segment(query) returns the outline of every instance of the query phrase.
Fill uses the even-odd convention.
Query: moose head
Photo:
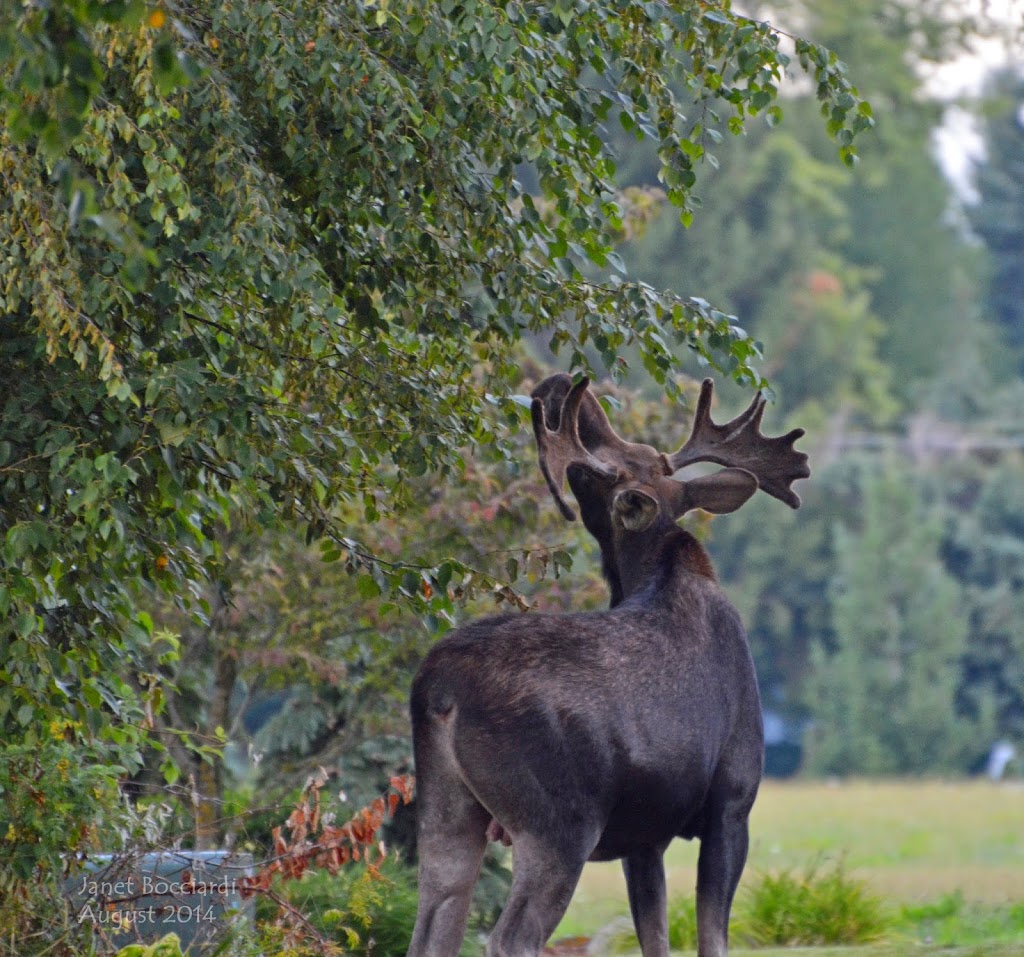
[[[702,384],[689,438],[679,450],[667,455],[646,444],[625,441],[614,430],[584,377],[574,384],[567,374],[557,374],[542,381],[532,393],[531,413],[542,473],[561,513],[569,521],[577,517],[561,493],[567,477],[581,510],[584,523],[601,547],[613,608],[643,578],[645,562],[638,562],[635,552],[650,552],[650,543],[669,531],[683,514],[696,508],[719,515],[739,508],[759,489],[797,509],[801,501],[791,487],[793,481],[809,476],[806,454],[795,450],[794,443],[805,434],[799,427],[780,437],[767,438],[759,431],[767,400],[759,393],[744,412],[721,426],[710,419],[714,382],[708,378]],[[727,466],[716,473],[686,480],[676,477],[681,470],[702,461]]]

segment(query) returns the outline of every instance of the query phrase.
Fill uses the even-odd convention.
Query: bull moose
[[[689,510],[731,513],[760,489],[796,509],[801,501],[790,485],[810,474],[806,455],[793,448],[803,429],[770,439],[759,432],[766,401],[759,394],[742,414],[722,426],[711,421],[712,380],[703,382],[689,439],[672,455],[620,438],[587,384],[560,373],[541,382],[532,394],[531,412],[541,468],[559,510],[570,521],[576,515],[562,495],[567,478],[587,529],[599,542],[612,607],[599,612],[507,614],[484,618],[453,631],[429,651],[413,683],[411,709],[418,795],[419,907],[409,957],[454,957],[460,950],[472,894],[487,841],[499,837],[512,844],[514,861],[511,893],[487,943],[490,957],[538,955],[570,901],[585,862],[622,859],[633,918],[644,957],[668,955],[664,851],[674,837],[698,838],[697,913],[700,957],[725,957],[730,907],[748,851],[748,819],[764,768],[762,716],[755,673],[740,617],[718,586],[709,557],[695,537],[675,524]],[[697,461],[726,466],[713,474],[682,480],[676,473]]]

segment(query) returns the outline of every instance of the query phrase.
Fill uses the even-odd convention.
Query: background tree
[[[959,714],[956,703],[961,664],[967,645],[968,620],[961,586],[944,568],[939,552],[943,532],[941,514],[925,508],[905,474],[890,466],[884,470],[867,470],[859,476],[859,520],[855,528],[838,524],[835,531],[837,575],[831,589],[833,647],[815,646],[807,691],[814,721],[808,757],[809,769],[820,773],[877,775],[958,770],[983,754],[992,730]]]
[[[969,208],[971,226],[981,239],[988,253],[991,267],[986,302],[988,314],[995,321],[1019,363],[1024,352],[1024,117],[1024,85],[1016,75],[1004,76],[994,84],[995,90],[987,107],[984,129],[985,161],[978,167],[976,179],[978,202]]]
[[[960,708],[973,716],[991,712],[997,732],[1011,741],[1024,740],[1024,642],[1019,625],[1024,607],[1024,528],[1021,521],[1021,490],[1024,486],[1024,467],[1019,452],[1010,452],[997,463],[964,463],[946,478],[947,496],[960,504],[957,520],[945,544],[947,564],[964,584],[970,621],[970,639],[962,672],[959,699]]]
[[[844,477],[852,450],[908,447],[907,485],[915,502],[942,520],[940,558],[945,571],[960,583],[971,620],[970,647],[984,644],[966,568],[952,560],[954,530],[971,523],[976,496],[961,494],[955,476],[1013,458],[999,448],[1018,432],[992,401],[1005,374],[998,334],[979,306],[979,256],[957,213],[958,197],[940,171],[931,140],[943,108],[926,94],[924,82],[928,65],[955,57],[978,25],[968,24],[955,4],[871,3],[857,6],[810,0],[772,11],[811,27],[836,47],[875,105],[879,123],[852,174],[829,164],[812,91],[785,99],[783,125],[771,131],[759,122],[715,149],[717,164],[700,181],[701,214],[687,231],[665,214],[622,252],[630,266],[655,285],[713,290],[716,301],[743,316],[746,327],[766,348],[765,370],[791,423],[808,426],[815,473],[798,516],[772,516],[755,508],[715,526],[711,544],[720,572],[744,613],[768,705],[798,728],[810,719],[805,688],[814,645],[835,646],[832,598],[840,570],[832,539],[835,524],[858,528],[860,499]],[[620,141],[624,181],[651,184],[657,179],[651,156]],[[948,469],[918,447],[931,436],[950,445]],[[979,684],[966,713],[992,698]],[[936,480],[953,483],[940,494]]]
[[[786,413],[799,409],[800,424],[812,427],[839,413],[856,421],[885,423],[895,412],[888,367],[878,360],[878,350],[886,328],[871,311],[868,275],[847,263],[838,251],[850,228],[848,210],[841,198],[850,173],[811,156],[788,129],[772,130],[758,125],[741,140],[728,140],[717,150],[717,168],[708,170],[702,185],[702,215],[688,230],[682,230],[674,217],[666,213],[623,252],[631,268],[651,283],[666,283],[677,290],[706,289],[722,307],[742,315],[755,336],[767,344],[766,371]],[[644,178],[654,177],[650,166],[633,171]]]
[[[912,407],[925,384],[945,370],[947,357],[979,332],[971,305],[974,258],[951,214],[954,199],[933,152],[931,136],[941,117],[941,105],[923,96],[922,65],[958,54],[966,25],[953,4],[868,2],[854,9],[832,0],[800,0],[772,8],[772,15],[796,20],[836,49],[880,115],[861,162],[846,174],[830,162],[815,95],[786,97],[781,128],[768,132],[760,122],[715,149],[718,170],[709,170],[700,187],[701,215],[690,230],[680,230],[666,215],[625,256],[650,282],[676,289],[711,289],[716,302],[744,317],[745,328],[766,347],[773,383],[787,412],[809,398],[807,413],[885,427],[900,410]],[[651,182],[657,175],[653,154],[632,151],[621,167],[627,182]],[[822,299],[808,309],[808,292]]]
[[[853,75],[862,75],[879,119],[871,145],[841,194],[851,217],[842,247],[845,259],[866,271],[873,310],[887,319],[880,349],[897,373],[894,386],[905,402],[917,400],[913,390],[942,371],[945,360],[966,339],[964,325],[969,316],[971,259],[956,228],[951,191],[941,172],[931,137],[941,118],[941,104],[921,95],[928,65],[957,57],[976,27],[957,4],[949,0],[909,3],[870,0],[851,10],[832,0],[798,3],[816,34],[838,49]],[[824,156],[824,143],[815,135],[815,155]],[[804,127],[814,135],[810,122]]]

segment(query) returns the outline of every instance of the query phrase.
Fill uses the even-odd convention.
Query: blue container
[[[253,873],[252,855],[222,851],[183,851],[151,853],[139,856],[98,854],[89,856],[82,871],[66,882],[65,888],[80,923],[93,924],[121,946],[138,941],[149,943],[173,932],[179,936],[183,952],[196,957],[212,950],[225,931],[240,920],[251,920],[254,914],[253,899],[243,900],[240,891],[241,879]]]

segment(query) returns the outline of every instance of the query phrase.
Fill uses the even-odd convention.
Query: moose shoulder
[[[645,957],[664,957],[668,952],[663,851],[675,836],[701,839],[697,893],[699,957],[726,955],[729,910],[747,853],[747,821],[762,773],[763,736],[756,678],[739,617],[718,586],[705,550],[675,521],[688,510],[735,511],[759,488],[796,508],[792,482],[809,474],[806,456],[792,447],[802,430],[769,439],[759,433],[765,401],[759,396],[738,418],[719,426],[710,419],[712,383],[703,383],[690,439],[671,455],[617,436],[587,385],[560,374],[543,381],[534,392],[532,414],[541,467],[556,502],[566,519],[576,518],[562,493],[567,478],[587,528],[599,542],[613,607],[596,613],[507,615],[484,619],[453,632],[430,651],[414,682],[411,702],[419,811],[420,905],[409,955],[456,955],[463,937],[470,899],[488,837],[512,842],[515,863],[510,896],[487,945],[491,955],[536,955],[563,915],[586,860],[623,859],[631,910]],[[673,477],[682,467],[702,460],[726,466],[715,474],[685,481]]]

